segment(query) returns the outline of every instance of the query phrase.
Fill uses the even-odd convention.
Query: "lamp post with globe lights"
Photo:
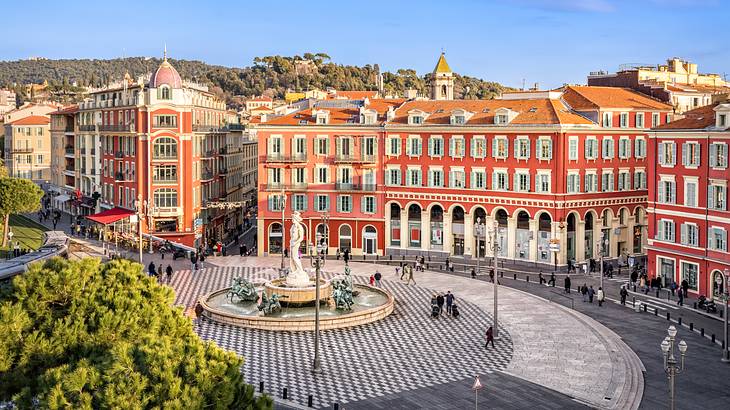
[[[675,379],[677,375],[683,372],[685,355],[687,350],[687,343],[683,340],[678,343],[678,348],[681,358],[679,362],[677,360],[674,349],[675,343],[675,338],[677,333],[677,329],[673,325],[668,328],[668,336],[661,342],[661,349],[663,354],[664,360],[663,366],[669,380],[669,388],[670,410],[675,410]]]
[[[493,337],[496,341],[498,337],[498,255],[500,250],[499,239],[499,223],[496,218],[493,223],[491,248],[493,252],[493,263],[494,267],[493,286],[493,314],[494,318],[493,333]]]
[[[474,231],[476,235],[476,274],[478,275],[480,272],[480,260],[481,254],[480,256],[481,240],[484,235],[486,243],[486,219],[484,224],[481,223],[481,218],[477,216],[474,226]]]
[[[730,362],[730,350],[728,344],[728,301],[730,294],[730,269],[726,268],[723,272],[723,283],[721,300],[723,301],[724,311],[723,313],[724,317],[724,325],[723,330],[724,342],[722,358],[722,362]]]
[[[317,232],[315,245],[309,247],[310,261],[311,265],[315,268],[315,329],[314,352],[314,357],[312,371],[314,373],[321,373],[321,366],[319,354],[319,343],[320,307],[320,280],[321,268],[325,265],[326,261],[325,256],[329,241],[328,238],[328,229],[329,216],[325,212],[321,217],[321,223],[325,229],[323,234]],[[316,255],[312,254],[313,247],[316,251]]]

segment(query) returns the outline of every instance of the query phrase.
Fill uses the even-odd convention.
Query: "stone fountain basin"
[[[266,294],[269,298],[273,294],[279,294],[281,305],[295,305],[314,304],[316,291],[315,283],[312,279],[310,286],[302,287],[294,287],[286,285],[286,277],[269,281],[264,285]],[[330,297],[332,293],[332,284],[329,280],[320,279],[320,301],[327,301]]]
[[[280,311],[266,317],[256,309],[256,302],[238,303],[232,303],[226,298],[226,294],[230,288],[225,288],[202,297],[198,301],[202,311],[201,315],[216,322],[240,327],[264,330],[283,331],[311,331],[315,329],[314,306],[293,307],[285,306]],[[383,289],[355,283],[354,290],[359,292],[352,310],[348,311],[337,310],[330,304],[320,307],[320,329],[324,330],[346,328],[375,322],[386,317],[392,313],[394,306],[394,299],[392,293]],[[329,295],[324,293],[320,287],[320,296]],[[256,288],[265,291],[263,286]]]

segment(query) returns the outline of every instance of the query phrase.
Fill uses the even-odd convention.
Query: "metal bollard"
[[[703,328],[701,328],[701,332],[700,332],[702,337],[706,336],[705,335],[705,329]]]
[[[689,327],[692,332],[694,329],[693,322],[690,322],[690,323]]]
[[[645,304],[643,304],[643,309],[646,314],[647,311],[647,305]]]
[[[517,280],[517,274],[513,274],[513,279],[516,280]]]
[[[655,308],[654,311],[654,315],[657,316],[658,316],[658,308]]]
[[[334,403],[333,408],[335,410],[339,410],[339,403]]]
[[[529,284],[530,280],[529,275],[526,275],[526,282],[528,282]]]
[[[633,287],[633,291],[636,292],[636,286],[634,283]]]
[[[668,320],[669,322],[670,318],[670,312],[667,312],[666,315],[666,320]]]
[[[670,297],[671,293],[669,292],[667,292],[667,300],[670,300]]]
[[[694,302],[693,304],[693,308],[696,309],[697,309],[697,302]]]
[[[501,272],[500,273],[500,277],[502,277],[503,279],[504,275],[504,271],[503,271]]]
[[[307,403],[308,407],[313,407],[313,395],[308,395],[308,399]]]
[[[264,382],[262,382],[264,381],[260,382],[259,388],[259,392],[262,393],[264,392]]]
[[[679,317],[678,320],[678,325],[680,325],[681,327],[682,323],[682,317]]]
[[[712,343],[715,343],[716,338],[714,333],[713,335],[712,333],[711,337]]]
[[[282,397],[282,398],[286,400],[287,398],[287,392],[288,394],[287,388],[283,388]]]

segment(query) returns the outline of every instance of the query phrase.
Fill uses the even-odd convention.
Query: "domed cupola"
[[[177,70],[167,61],[166,54],[166,47],[165,49],[163,61],[156,71],[155,71],[150,79],[149,87],[156,88],[162,85],[167,85],[173,88],[182,88],[182,80]]]

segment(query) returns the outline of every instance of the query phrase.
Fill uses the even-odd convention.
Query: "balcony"
[[[209,133],[222,133],[226,132],[226,128],[219,125],[206,125],[194,124],[192,127],[192,131],[194,132]]]
[[[227,124],[226,127],[228,130],[235,131],[241,131],[245,129],[243,124]]]
[[[176,185],[177,183],[177,178],[171,178],[153,177],[152,181],[153,181],[154,184],[163,185]]]
[[[117,158],[122,158],[124,157],[124,153],[121,151],[116,151],[114,155],[116,159]]]
[[[66,125],[63,130],[63,131],[67,133],[71,133],[74,132],[74,127],[73,123],[69,123],[71,124],[66,124]]]
[[[206,171],[208,172],[203,172],[201,175],[201,181],[209,181],[213,179],[214,175],[211,171]]]
[[[154,155],[153,153],[152,159],[153,161],[170,162],[177,162],[178,158],[177,155]]]
[[[103,132],[135,132],[134,124],[108,124],[104,125],[100,125],[99,130]]]
[[[277,154],[267,154],[266,158],[266,162],[273,163],[288,163],[307,162],[307,154],[295,154],[291,155]]]
[[[149,212],[151,216],[158,217],[164,217],[177,216],[182,214],[181,207],[152,207]]]
[[[226,147],[222,147],[220,148],[219,148],[218,152],[220,153],[218,154],[224,155],[228,153],[226,152],[228,152]]]
[[[98,132],[98,130],[97,125],[79,125],[79,131],[88,132]]]
[[[74,155],[74,147],[72,146],[66,146],[65,149],[65,154],[68,155]]]
[[[376,155],[350,155],[338,154],[335,156],[334,163],[376,163]]]
[[[364,184],[342,183],[335,183],[335,189],[339,191],[357,191],[372,192],[376,190],[376,184]]]
[[[10,151],[11,154],[27,154],[32,153],[34,149],[32,148],[11,148]]]
[[[290,192],[293,191],[303,191],[307,190],[308,183],[283,184],[278,183],[268,183],[263,187],[267,191],[282,191],[282,190]]]
[[[75,170],[75,166],[73,165],[66,165],[65,168],[66,171],[74,172]]]

